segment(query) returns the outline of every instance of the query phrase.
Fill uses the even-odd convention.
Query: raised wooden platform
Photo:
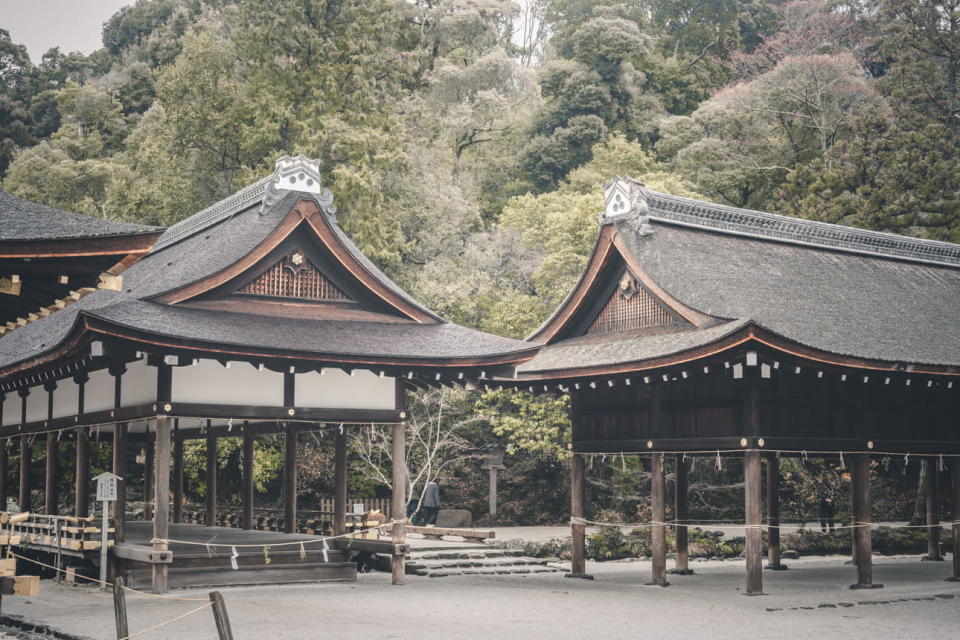
[[[354,550],[335,549],[332,543],[325,562],[321,543],[312,543],[304,546],[305,558],[301,558],[300,545],[292,545],[268,548],[264,553],[264,546],[298,540],[320,540],[318,536],[279,533],[188,524],[169,524],[169,539],[221,545],[259,545],[255,547],[238,547],[237,570],[231,568],[231,547],[218,546],[208,551],[206,546],[172,543],[173,560],[169,570],[169,587],[219,586],[305,582],[355,581],[357,574],[356,565],[350,558]],[[126,523],[125,542],[117,546],[116,555],[137,556],[151,548],[152,521],[131,521]],[[125,559],[129,586],[148,590],[151,585],[151,563]]]

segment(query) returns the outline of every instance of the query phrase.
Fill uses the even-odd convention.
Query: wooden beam
[[[174,438],[173,445],[173,493],[172,518],[174,523],[183,523],[184,492],[184,440],[179,438]],[[175,428],[179,420],[175,420]]]
[[[242,486],[242,527],[246,530],[252,530],[254,526],[253,509],[254,491],[255,451],[255,436],[247,428],[245,423],[243,438],[243,463]]]
[[[153,537],[155,541],[165,539],[169,536],[168,518],[170,479],[170,464],[171,428],[170,419],[165,416],[160,416],[155,421],[156,440],[155,447],[155,462],[154,499],[155,511],[153,519]],[[153,564],[152,569],[152,585],[154,593],[166,593],[168,586],[168,564]],[[153,546],[154,552],[161,553],[168,550],[168,545],[163,542],[154,542]]]
[[[19,466],[20,476],[19,500],[21,512],[29,512],[32,508],[31,499],[32,451],[32,447],[26,434],[20,435],[20,462]]]
[[[584,460],[582,455],[575,453],[571,455],[570,468],[570,474],[571,518],[583,518],[585,513],[584,504]],[[585,576],[585,525],[571,523],[572,549],[571,574],[575,576]]]
[[[400,545],[405,544],[405,526],[404,517],[405,513],[407,480],[406,460],[405,423],[393,424],[392,435],[392,495],[391,508],[392,518],[397,521],[393,526],[392,537],[393,544]],[[391,560],[392,584],[396,585],[405,584],[405,555],[395,554]]]
[[[852,456],[851,474],[852,478],[852,507],[854,523],[853,535],[855,555],[857,570],[857,583],[850,587],[854,589],[867,589],[878,588],[884,586],[872,583],[872,543],[871,538],[872,530],[871,497],[869,455],[864,453],[857,453]]]
[[[933,458],[926,460],[925,471],[925,501],[928,547],[927,554],[923,559],[929,561],[943,561],[944,557],[940,552],[940,525],[938,473],[936,462]]]
[[[153,503],[154,487],[155,451],[154,443],[148,440],[144,445],[144,467],[143,478],[144,520],[149,521],[153,519],[155,503]],[[147,434],[149,439],[149,430]]]
[[[335,431],[335,477],[334,500],[334,518],[333,525],[334,535],[343,535],[346,531],[347,472],[347,439],[346,428],[338,427]]]
[[[946,580],[955,582],[960,581],[960,458],[953,458],[951,461],[951,515],[952,519],[953,567],[953,575]]]
[[[663,453],[654,453],[650,455],[651,469],[651,481],[652,537],[651,547],[652,559],[651,585],[666,587],[668,583],[666,577],[666,533],[665,488],[663,463]]]
[[[676,551],[675,568],[667,572],[682,575],[689,575],[694,572],[689,567],[688,540],[688,527],[684,525],[688,518],[688,467],[683,454],[674,456],[676,468],[675,475],[674,516],[678,524],[675,529],[675,539]]]
[[[0,442],[0,505],[3,511],[7,511],[8,483],[9,444],[9,441],[4,440]]]
[[[217,512],[218,488],[217,484],[218,458],[217,451],[218,441],[216,437],[208,433],[206,440],[206,483],[205,520],[206,526],[215,526],[217,522]]]
[[[75,517],[82,518],[89,516],[90,474],[90,444],[86,429],[77,429],[76,448],[75,506]]]
[[[746,595],[762,595],[762,553],[760,453],[752,449],[744,453],[745,508],[746,518],[745,546],[746,572]]]
[[[298,432],[290,429],[285,435],[285,457],[283,475],[284,531],[288,533],[294,533],[296,528],[297,508],[297,456]]]
[[[765,455],[767,465],[766,469],[767,483],[766,487],[767,503],[768,543],[768,563],[766,568],[770,570],[782,570],[788,567],[780,562],[780,517],[779,488],[780,482],[779,459],[775,453],[769,453]]]

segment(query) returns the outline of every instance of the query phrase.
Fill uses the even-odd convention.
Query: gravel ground
[[[792,560],[788,571],[764,573],[766,596],[746,597],[739,594],[743,581],[743,561],[696,562],[694,576],[670,576],[672,585],[665,589],[643,585],[650,573],[650,562],[587,563],[596,580],[566,579],[561,573],[521,576],[427,578],[410,576],[405,586],[390,586],[388,574],[362,574],[356,584],[316,584],[222,589],[237,640],[254,638],[287,639],[387,637],[417,639],[427,637],[568,639],[581,638],[718,638],[769,637],[802,638],[956,638],[960,633],[960,583],[943,582],[950,569],[950,562],[920,562],[917,557],[875,558],[874,579],[887,587],[870,591],[849,590],[855,570],[841,557]],[[88,588],[59,586],[44,580],[39,598],[3,598],[4,612],[87,638],[114,638],[111,596]],[[200,603],[163,601],[131,594],[127,597],[131,631],[138,631],[189,610]],[[216,637],[211,612],[205,610],[142,637],[149,639],[206,640]],[[205,590],[175,591],[175,596],[206,597]]]

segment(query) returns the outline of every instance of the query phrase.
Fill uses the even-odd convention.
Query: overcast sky
[[[0,0],[0,27],[9,31],[13,42],[26,45],[32,61],[37,64],[44,52],[55,46],[59,46],[63,52],[78,51],[87,54],[101,47],[101,32],[103,23],[121,7],[134,3],[134,0]]]

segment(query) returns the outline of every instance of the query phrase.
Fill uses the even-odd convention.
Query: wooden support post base
[[[769,564],[763,568],[766,570],[777,571],[788,570],[789,566],[784,564],[781,563],[777,564]]]
[[[574,578],[579,579],[594,580],[594,576],[592,574],[580,573],[566,573],[564,577],[567,578]]]
[[[764,592],[744,592],[740,595],[747,596],[766,596],[770,594],[768,594]]]
[[[694,575],[694,570],[688,568],[684,569],[673,568],[666,571],[667,574],[678,575]]]
[[[856,590],[860,590],[879,589],[884,587],[883,584],[874,583],[872,584],[864,585],[856,584],[850,585],[849,589]]]
[[[923,556],[920,561],[943,561],[946,559],[942,556],[932,557],[928,556]]]
[[[960,577],[952,576],[947,578],[943,581],[950,582],[960,582]]]
[[[645,583],[645,586],[667,587],[671,585],[668,581],[664,580],[663,582],[652,581]]]

